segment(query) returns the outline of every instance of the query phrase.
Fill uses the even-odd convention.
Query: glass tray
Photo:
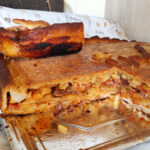
[[[49,114],[43,114],[23,116],[13,117],[8,117],[3,120],[3,126],[5,126],[5,130],[11,146],[12,150],[73,150],[82,150],[111,149],[124,149],[137,144],[145,141],[150,138],[150,130],[137,127],[137,126],[130,122],[116,111],[106,108],[101,110],[101,112],[96,112],[92,114],[87,112],[73,118],[72,116],[67,119],[59,118],[54,118]]]

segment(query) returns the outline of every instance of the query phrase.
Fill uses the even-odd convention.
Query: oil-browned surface
[[[26,27],[22,28],[20,27],[12,28],[7,30],[3,28],[0,28],[0,50],[3,55],[11,57],[36,58],[50,56],[57,55],[61,55],[70,53],[74,53],[80,51],[83,45],[84,41],[84,31],[83,24],[81,23],[72,23],[56,24],[47,26],[47,24],[42,22],[31,22],[30,20],[26,21],[18,20],[14,20],[21,24],[25,24]],[[30,28],[35,28],[33,29],[28,29]]]
[[[105,63],[99,63],[95,61],[94,62],[91,55],[95,52],[93,51],[98,51],[102,53],[106,52],[112,55],[112,59],[119,62],[118,57],[119,56],[123,56],[126,58],[130,58],[130,57],[139,64],[140,62],[140,67],[135,67],[131,69],[131,65],[124,65],[125,67],[123,69],[142,78],[144,80],[148,82],[149,81],[150,81],[149,75],[150,77],[149,68],[149,63],[145,61],[140,53],[134,48],[137,43],[135,42],[129,42],[121,41],[117,43],[111,43],[110,44],[111,40],[107,40],[104,42],[99,39],[101,41],[98,43],[92,43],[91,40],[87,40],[85,46],[84,46],[82,51],[76,54],[70,55],[44,58],[33,60],[11,59],[8,64],[8,66],[11,71],[11,76],[14,78],[18,77],[17,78],[21,83],[24,82],[24,84],[30,84],[34,83],[51,81],[60,79],[67,78],[74,76],[82,75],[107,69],[111,67]],[[150,53],[149,49],[150,45],[148,44],[141,43],[141,46],[145,47],[147,51],[147,53]],[[139,58],[138,62],[135,57]]]
[[[11,59],[8,63],[7,65],[11,71],[11,77],[12,75],[15,80],[17,74],[18,78],[17,79],[22,83],[24,78],[24,84],[28,84],[29,85],[49,82],[58,81],[62,79],[67,79],[84,75],[89,75],[98,72],[108,70],[112,67],[108,64],[95,62],[92,58],[92,55],[95,50],[88,46],[91,46],[89,45],[85,45],[83,49],[78,53],[70,55],[62,56],[58,56],[45,58],[28,60],[18,59]]]
[[[93,39],[89,40],[86,40],[85,45],[80,53],[64,56],[60,56],[44,58],[33,60],[13,59],[9,60],[8,65],[8,66],[11,71],[11,75],[14,80],[17,76],[18,81],[22,83],[31,85],[32,84],[47,82],[77,76],[91,73],[98,72],[109,69],[110,65],[115,66],[117,66],[114,64],[110,62],[112,62],[113,61],[118,62],[119,68],[120,69],[122,69],[127,72],[139,77],[140,78],[147,82],[150,82],[150,77],[149,79],[150,74],[149,71],[150,67],[149,62],[145,61],[142,55],[134,48],[137,43],[135,42],[127,42],[125,41],[113,42],[113,40],[109,40],[99,39],[99,42],[93,43],[92,44]],[[112,61],[106,59],[106,61],[102,63],[103,62],[93,61],[92,56],[95,51],[97,51],[101,53],[104,53],[111,54],[111,57]],[[147,50],[147,53],[150,53],[149,49],[150,45],[146,43],[141,43],[141,46],[145,47],[145,50]],[[129,61],[121,61],[119,60],[120,56],[125,58],[125,59]],[[139,65],[140,63],[140,66],[136,66]]]

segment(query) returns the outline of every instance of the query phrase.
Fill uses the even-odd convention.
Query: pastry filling
[[[105,76],[105,75],[101,77],[97,76],[93,76],[81,81],[81,79],[73,80],[72,82],[62,83],[56,85],[41,87],[37,89],[28,89],[24,91],[22,92],[24,93],[11,91],[7,92],[7,110],[10,111],[14,109],[17,111],[18,110],[22,110],[20,111],[27,109],[34,109],[37,105],[40,109],[44,109],[44,105],[50,105],[50,107],[53,107],[59,103],[68,103],[68,107],[70,105],[77,105],[79,104],[81,100],[85,100],[86,102],[95,101],[99,101],[104,100],[109,97],[114,95],[117,94],[118,90],[119,82],[120,82],[118,74],[114,73],[113,74],[109,76]]]
[[[150,120],[150,111],[148,107],[150,103],[150,97],[149,93],[150,89],[147,85],[142,83],[143,82],[138,82],[131,78],[125,75],[118,72],[110,75],[100,77],[98,76],[92,76],[92,77],[82,81],[78,79],[71,82],[64,82],[56,85],[41,87],[37,89],[28,89],[22,93],[18,93],[13,91],[7,92],[7,110],[11,112],[13,110],[14,112],[18,110],[24,112],[37,112],[43,112],[43,109],[47,108],[47,111],[52,110],[53,114],[58,114],[65,110],[69,113],[73,111],[75,107],[79,107],[87,105],[88,103],[108,101],[109,102],[111,101],[114,109],[119,109],[120,103],[122,103],[128,110],[132,110],[133,114],[135,111],[141,119],[141,117],[146,120]]]

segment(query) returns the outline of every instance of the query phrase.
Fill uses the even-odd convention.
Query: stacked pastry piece
[[[61,51],[65,49],[65,53],[69,51],[79,51],[83,44],[83,27],[79,22],[78,24],[72,24],[72,28],[75,25],[74,29],[71,31],[67,24],[66,35],[61,39],[62,35],[55,38],[57,30],[53,30],[53,28],[58,27],[59,33],[64,32],[64,25],[55,25],[34,29],[27,29],[22,31],[22,27],[10,29],[5,29],[1,30],[1,50],[4,55],[14,57],[26,57],[31,58],[44,57],[46,58],[30,59],[15,58],[17,59],[5,59],[1,58],[0,68],[1,108],[3,113],[7,115],[22,115],[35,113],[50,112],[55,116],[64,112],[68,113],[81,112],[85,111],[89,112],[93,105],[102,107],[109,106],[122,112],[125,114],[130,111],[133,116],[137,116],[146,120],[150,120],[150,111],[149,107],[150,101],[150,97],[149,93],[150,89],[150,44],[146,43],[131,41],[131,42],[114,39],[111,40],[106,38],[102,39],[95,37],[90,39],[86,39],[83,47],[81,51],[77,53],[69,55],[46,57],[47,55],[60,54]],[[16,40],[7,33],[13,33],[16,31],[20,39]],[[15,43],[10,47],[4,46],[7,42],[7,41]],[[65,44],[65,48],[61,49],[64,42]],[[72,39],[68,40],[68,36],[72,36]],[[51,53],[55,49],[58,53]],[[46,39],[44,35],[49,35]],[[56,45],[52,46],[54,41]],[[46,31],[42,32],[45,27]],[[12,52],[17,51],[17,53],[10,53]],[[79,24],[80,28],[76,28]],[[42,38],[38,38],[40,34]],[[53,35],[49,40],[50,35]],[[39,46],[43,46],[44,42],[44,48]]]
[[[42,21],[34,21],[28,20],[14,19],[13,21],[16,23],[23,25],[24,26],[18,26],[5,29],[3,28],[0,29],[0,51],[6,56],[12,57],[29,58],[37,58],[46,56],[59,55],[63,54],[72,53],[80,50],[83,44],[84,39],[83,24],[81,23],[72,23],[56,24],[50,25],[46,22]]]

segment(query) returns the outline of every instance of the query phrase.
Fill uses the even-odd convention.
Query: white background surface
[[[87,15],[91,16],[95,16],[103,18],[105,17],[105,10],[106,0],[64,0],[66,5],[65,6],[66,10],[65,8],[65,12],[67,12],[77,14]],[[66,9],[69,7],[71,9]]]
[[[107,0],[106,5],[106,13],[105,17],[108,19],[110,19],[119,22],[119,23],[124,30],[129,39],[135,40],[149,42],[150,44],[150,18],[150,0]]]
[[[96,16],[100,17],[104,17],[110,20],[112,20],[118,22],[124,30],[129,39],[134,40],[148,42],[150,42],[150,29],[149,31],[150,25],[150,18],[149,20],[150,14],[150,0],[64,0],[68,5],[67,7],[65,4],[65,11],[70,13],[88,15]],[[70,9],[67,8],[70,6]]]

